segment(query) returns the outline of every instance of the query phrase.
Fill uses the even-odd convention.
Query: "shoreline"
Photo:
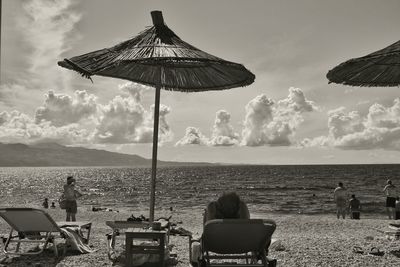
[[[156,200],[156,209],[182,209],[188,206],[193,206],[197,209],[204,207],[224,191],[236,191],[248,205],[249,209],[260,210],[265,213],[290,214],[318,214],[335,213],[335,204],[332,199],[334,187],[337,182],[341,181],[348,186],[349,194],[354,192],[361,202],[363,214],[367,217],[372,217],[368,213],[384,215],[385,198],[382,193],[380,183],[384,182],[382,178],[400,171],[399,167],[360,167],[341,166],[321,166],[316,168],[264,166],[257,167],[241,166],[221,166],[209,168],[196,167],[192,168],[161,168],[158,173]],[[5,169],[0,168],[0,172],[5,179],[0,188],[1,195],[10,205],[27,204],[35,203],[40,205],[45,197],[54,202],[61,195],[65,177],[72,174],[78,180],[77,189],[85,195],[79,200],[80,204],[109,207],[118,210],[127,207],[138,209],[149,204],[149,169],[93,168],[87,167],[83,168],[55,169],[46,167],[38,169],[23,169],[19,168]],[[147,211],[144,215],[149,216]]]

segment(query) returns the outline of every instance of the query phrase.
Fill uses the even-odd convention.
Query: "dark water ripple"
[[[251,208],[259,211],[292,213],[296,212],[311,213],[333,212],[335,207],[332,198],[332,193],[337,183],[341,180],[351,193],[356,194],[362,202],[365,212],[382,212],[385,199],[381,191],[388,177],[400,186],[400,165],[343,165],[279,166],[246,166],[171,167],[158,169],[157,180],[156,203],[157,207],[203,207],[210,201],[216,199],[221,192],[233,190],[238,192]],[[73,175],[77,178],[79,188],[85,195],[79,202],[88,205],[98,205],[115,207],[122,206],[135,207],[148,206],[151,169],[145,168],[88,167],[84,168],[0,168],[0,197],[1,205],[21,205],[29,203],[40,203],[45,196],[55,201],[60,195],[67,175]]]

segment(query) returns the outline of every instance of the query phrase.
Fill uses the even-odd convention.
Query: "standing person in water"
[[[352,194],[350,201],[349,199],[349,203],[350,215],[351,219],[360,219],[361,204],[359,200],[356,198],[355,194]]]
[[[75,189],[75,185],[76,181],[72,176],[68,176],[67,178],[67,182],[64,186],[64,196],[66,200],[66,221],[76,221],[77,206],[77,202],[76,199],[83,195]]]
[[[43,204],[42,202],[42,207],[46,209],[50,208],[49,207],[48,198],[45,198]]]
[[[347,201],[348,195],[347,191],[344,187],[342,182],[340,182],[339,181],[338,186],[334,191],[334,201],[336,202],[337,210],[337,217],[339,220],[340,216],[341,214],[342,216],[342,218],[345,219],[346,210],[347,206]]]
[[[383,190],[386,196],[386,209],[389,219],[396,218],[395,212],[396,202],[396,198],[397,196],[396,191],[396,187],[393,185],[391,180],[389,178]]]

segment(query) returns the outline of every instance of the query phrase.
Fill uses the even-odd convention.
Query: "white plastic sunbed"
[[[0,216],[10,225],[11,229],[9,235],[4,241],[4,253],[8,254],[23,255],[33,255],[41,253],[47,247],[48,243],[53,243],[54,251],[56,257],[58,256],[57,243],[58,238],[65,241],[65,236],[60,228],[64,226],[76,226],[82,229],[87,229],[87,234],[84,240],[88,244],[91,228],[91,222],[55,222],[50,215],[41,209],[29,208],[4,208],[0,210]],[[29,251],[21,252],[20,247],[23,243],[40,245],[38,244],[44,244],[38,251]],[[11,243],[16,243],[15,251],[10,251],[9,247]],[[64,255],[65,253],[66,246],[64,246]],[[14,232],[18,232],[15,235]]]

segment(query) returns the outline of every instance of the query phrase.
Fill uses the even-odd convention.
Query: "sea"
[[[382,191],[387,179],[391,179],[399,188],[400,194],[400,165],[386,165],[247,165],[223,165],[172,167],[161,167],[157,169],[156,198],[156,208],[166,209],[195,208],[205,207],[208,202],[217,198],[222,192],[231,191],[236,191],[243,200],[248,204],[250,211],[270,213],[293,213],[314,214],[335,212],[335,205],[333,201],[333,191],[339,182],[343,182],[349,193],[354,194],[360,199],[363,213],[375,214],[384,212],[385,197]],[[0,172],[0,206],[30,206],[35,204],[40,205],[46,196],[50,202],[55,201],[60,197],[67,175],[73,175],[77,180],[77,189],[85,195],[79,200],[79,204],[85,206],[97,206],[117,209],[122,207],[131,208],[148,206],[149,200],[151,168],[107,167],[1,167]]]

